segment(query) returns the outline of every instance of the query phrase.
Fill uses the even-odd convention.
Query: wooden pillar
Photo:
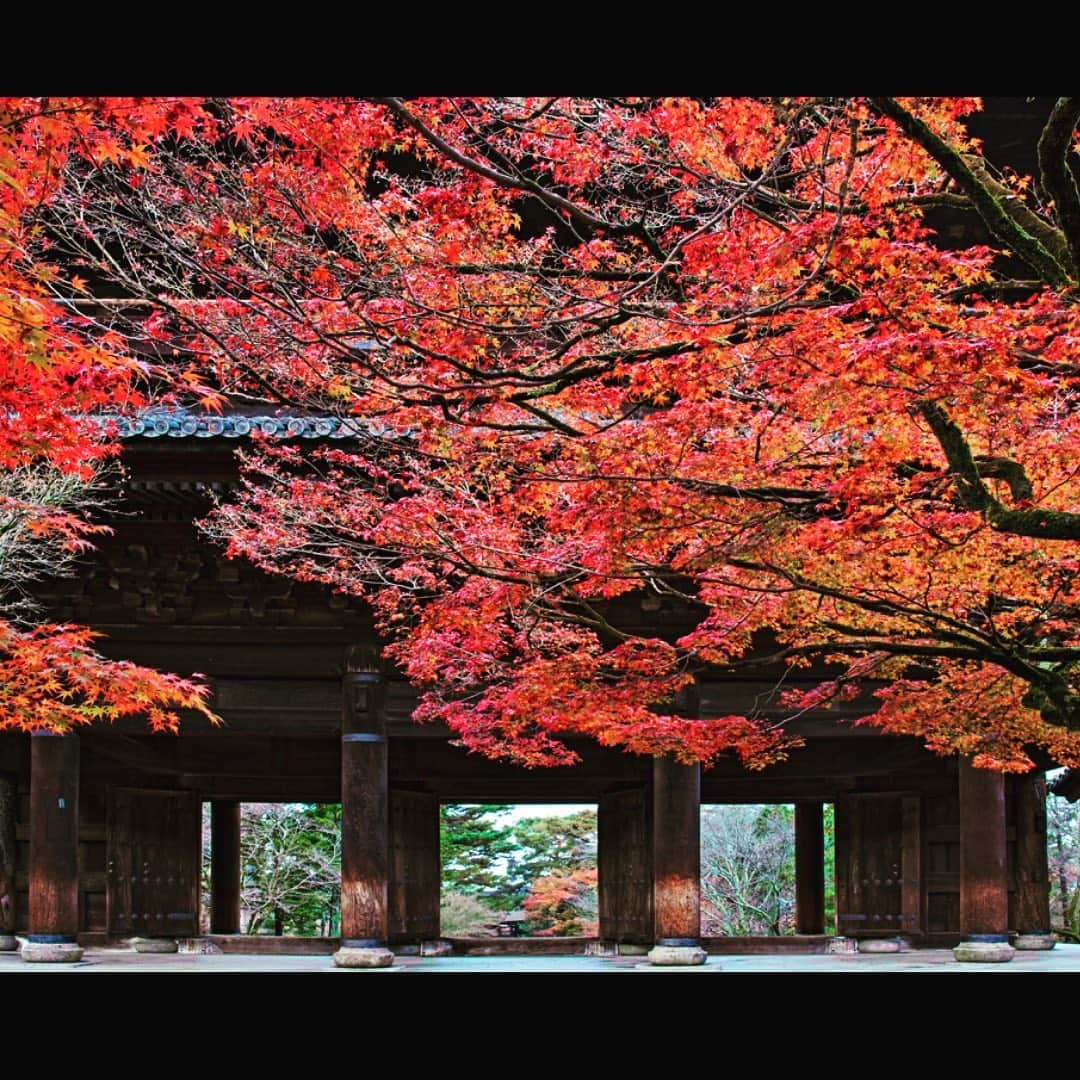
[[[834,888],[836,915],[836,934],[841,937],[852,935],[857,926],[850,921],[853,910],[853,899],[850,884],[850,867],[853,845],[853,799],[849,797],[837,797],[834,801]]]
[[[0,951],[12,951],[18,946],[14,934],[16,927],[16,788],[14,779],[5,775],[0,775]]]
[[[368,650],[349,650],[343,687],[343,719],[341,749],[342,856],[341,861],[341,947],[334,962],[343,967],[369,967],[390,966],[394,956],[386,947],[389,937],[388,752],[384,702],[386,685],[375,661]]]
[[[242,884],[241,861],[241,803],[235,800],[216,800],[211,802],[211,934],[239,934],[241,930],[241,904]]]
[[[672,756],[654,758],[653,779],[654,783],[653,850],[654,933],[657,946],[698,947],[700,935],[700,765],[681,765]]]
[[[809,802],[796,802],[795,807],[796,933],[820,935],[825,933],[824,845],[823,804],[819,801]]]
[[[959,960],[983,959],[1002,960],[1011,958],[1012,950],[1008,944],[1007,846],[1004,774],[974,767],[969,759],[961,757],[959,766],[960,852],[960,912],[963,941],[956,951]]]
[[[1015,874],[1016,880],[1016,929],[1020,936],[1016,947],[1046,948],[1053,943],[1050,934],[1049,873],[1046,836],[1046,784],[1043,774],[1034,771],[1014,777],[1016,840]],[[1044,943],[1030,943],[1025,939],[1042,937],[1050,939]]]
[[[79,924],[78,816],[80,747],[78,737],[72,734],[62,735],[46,732],[34,732],[31,739],[28,946],[22,951],[25,959],[51,961],[79,959],[81,952],[75,945]]]

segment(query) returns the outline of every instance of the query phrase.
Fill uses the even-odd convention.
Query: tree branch
[[[1073,283],[1067,270],[1051,253],[1040,239],[1030,233],[1006,210],[1000,195],[995,195],[980,178],[961,154],[932,131],[929,126],[902,107],[894,98],[869,98],[871,105],[899,126],[901,130],[926,150],[959,185],[970,198],[991,233],[1033,268],[1051,286],[1064,288]]]
[[[1073,134],[1080,119],[1080,97],[1058,98],[1038,141],[1038,157],[1043,189],[1054,200],[1056,217],[1067,246],[1072,272],[1075,278],[1080,267],[1080,197],[1075,176],[1068,163]]]
[[[1008,482],[1015,495],[1016,490],[1031,492],[1030,484],[1021,466],[1007,459],[986,459],[992,472],[984,474],[973,455],[961,430],[937,403],[924,400],[914,406],[927,422],[942,448],[952,472],[959,499],[965,509],[982,514],[992,529],[999,532],[1050,540],[1080,540],[1080,514],[1043,508],[1021,509],[1008,509],[993,497],[983,482],[982,475],[1000,476]]]

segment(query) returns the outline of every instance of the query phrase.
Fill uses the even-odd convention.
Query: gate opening
[[[492,937],[591,937],[597,934],[597,812],[594,804],[561,805],[444,804],[440,811],[440,837],[442,872],[440,913],[442,936],[451,938]]]

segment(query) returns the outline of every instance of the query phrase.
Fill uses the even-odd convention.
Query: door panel
[[[108,826],[107,900],[109,933],[120,936],[155,936],[180,937],[197,935],[199,902],[201,801],[192,793],[115,788],[110,791]]]

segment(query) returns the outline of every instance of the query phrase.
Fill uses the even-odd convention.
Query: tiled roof
[[[249,415],[213,415],[178,409],[146,411],[135,417],[108,418],[108,422],[115,424],[118,436],[122,439],[147,438],[216,438],[237,439],[249,437],[255,433],[280,438],[323,439],[347,439],[373,434],[371,423],[357,418],[342,419],[330,417]]]

